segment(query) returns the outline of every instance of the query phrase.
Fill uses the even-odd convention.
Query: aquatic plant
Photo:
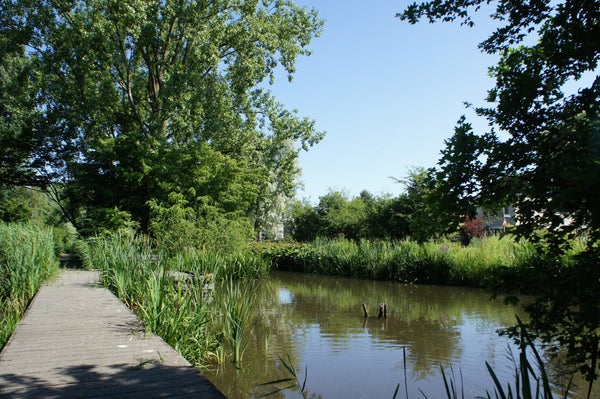
[[[100,269],[103,284],[109,288],[139,316],[148,332],[154,332],[179,351],[192,363],[200,364],[208,360],[224,361],[226,351],[218,346],[226,343],[230,347],[236,362],[243,357],[243,337],[249,310],[244,298],[253,296],[237,292],[237,285],[231,283],[231,289],[225,289],[220,302],[214,300],[213,290],[215,281],[260,277],[267,274],[271,265],[259,255],[250,252],[236,251],[226,254],[189,248],[173,255],[156,250],[148,237],[134,235],[125,231],[121,232],[90,240],[88,249],[83,256],[86,266]],[[217,326],[209,326],[209,320],[220,322]],[[222,313],[223,318],[214,317]]]
[[[514,385],[507,384],[505,385],[501,383],[493,369],[487,361],[486,366],[494,384],[494,397],[497,399],[505,399],[509,398],[520,399],[548,399],[559,398],[568,399],[573,376],[569,380],[566,386],[561,387],[562,391],[561,396],[555,396],[555,391],[551,384],[542,359],[532,339],[521,320],[517,316],[517,322],[521,333],[519,357],[519,361],[515,362]],[[528,357],[528,353],[534,356],[535,360],[535,364],[531,363]],[[591,394],[591,384],[588,393],[588,399]],[[489,391],[486,393],[488,398],[492,398]]]
[[[288,377],[259,384],[258,386],[274,386],[278,388],[263,395],[258,397],[260,398],[267,397],[278,393],[285,390],[296,390],[300,392],[305,399],[307,396],[306,385],[308,374],[308,366],[305,366],[303,382],[301,384],[299,375],[294,366],[289,354],[287,354],[287,361],[278,354],[278,358],[290,377]],[[285,387],[277,387],[279,384],[286,384]]]
[[[222,322],[222,330],[224,338],[231,348],[234,363],[238,363],[242,361],[245,346],[244,335],[251,320],[254,298],[254,284],[250,282],[246,284],[238,284],[230,280],[221,286]]]

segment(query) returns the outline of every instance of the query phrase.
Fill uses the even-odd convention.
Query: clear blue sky
[[[377,0],[349,0],[341,2],[330,0],[296,0],[300,4],[315,8],[326,21],[322,35],[311,43],[312,56],[298,59],[296,73],[291,84],[282,74],[271,89],[278,100],[299,114],[315,120],[317,128],[326,132],[325,139],[299,157],[304,189],[298,190],[298,196],[315,202],[330,189],[344,191],[353,197],[365,189],[376,195],[400,193],[404,188],[389,177],[404,178],[411,167],[430,167],[435,165],[444,146],[444,140],[451,136],[457,120],[464,113],[476,128],[485,128],[485,121],[478,121],[472,110],[466,109],[463,103],[467,101],[477,105],[485,105],[486,91],[494,86],[486,70],[495,63],[495,57],[481,53],[477,46],[493,30],[489,18],[482,13],[475,28],[464,27],[457,23],[420,23],[413,26],[394,17],[409,1]]]

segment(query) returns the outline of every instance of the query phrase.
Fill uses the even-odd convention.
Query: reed
[[[259,384],[258,387],[265,386],[275,386],[274,390],[262,395],[258,396],[260,398],[271,396],[283,391],[290,390],[296,390],[301,394],[303,398],[307,398],[308,394],[306,387],[308,372],[308,367],[305,365],[304,376],[302,383],[300,381],[300,377],[293,364],[293,362],[288,353],[287,356],[287,361],[279,355],[278,356],[280,362],[284,367],[286,371],[290,376],[290,377],[283,378]],[[285,387],[277,387],[281,384],[285,384]]]
[[[510,238],[489,237],[484,239],[473,240],[467,248],[458,243],[446,240],[428,242],[423,244],[408,240],[395,242],[361,240],[357,242],[344,239],[325,240],[319,239],[309,244],[258,245],[256,251],[271,263],[272,268],[320,274],[426,284],[446,284],[481,287],[488,286],[498,279],[525,278],[524,272],[531,269],[532,262],[539,262],[544,260],[532,244],[522,241],[515,241]]]
[[[58,269],[58,262],[54,252],[52,230],[30,224],[2,224],[0,226],[0,305],[0,348],[3,347],[15,328],[18,321],[42,283],[56,273]]]
[[[202,288],[192,284],[185,287],[178,284],[174,279],[168,278],[165,267],[166,263],[161,254],[154,254],[150,240],[146,237],[138,237],[124,232],[90,240],[89,248],[84,257],[84,261],[88,267],[100,269],[103,284],[110,289],[140,317],[147,331],[156,333],[172,346],[179,350],[191,363],[200,363],[204,353],[203,348],[209,348],[212,340],[205,337],[207,333],[207,317],[202,302],[197,302],[201,296]],[[199,342],[206,343],[201,349],[193,346]]]
[[[221,285],[221,314],[222,336],[231,349],[234,364],[242,362],[246,342],[244,338],[251,320],[254,301],[255,283],[250,281],[244,284],[230,280]]]
[[[493,397],[490,391],[486,392],[488,399],[494,398],[499,399],[511,398],[518,399],[552,399],[556,398],[567,399],[569,395],[572,379],[570,379],[566,386],[560,387],[561,393],[556,394],[550,382],[550,379],[545,369],[544,363],[531,337],[521,321],[518,317],[517,319],[521,334],[519,360],[515,364],[514,384],[503,384],[499,379],[491,366],[486,361],[486,366],[494,384]],[[532,354],[536,362],[534,364],[528,359]],[[587,397],[589,399],[591,390]]]
[[[241,289],[232,280],[265,276],[271,267],[261,256],[250,252],[236,251],[227,254],[188,248],[174,255],[162,253],[156,250],[148,238],[121,232],[112,235],[90,240],[87,250],[83,256],[86,266],[101,269],[102,283],[109,288],[139,316],[148,332],[154,332],[179,351],[192,363],[199,365],[208,361],[222,362],[225,358],[224,344],[230,348],[235,361],[239,362],[243,356],[244,334],[251,309],[252,294]],[[215,300],[213,287],[214,281],[226,281],[220,300]]]
[[[248,250],[237,250],[225,253],[213,251],[202,250],[194,248],[185,248],[187,249],[165,260],[167,269],[186,271],[198,276],[205,275],[212,275],[218,281],[233,279],[241,279],[248,278],[252,279],[265,277],[271,269],[270,263],[263,257],[255,253]]]

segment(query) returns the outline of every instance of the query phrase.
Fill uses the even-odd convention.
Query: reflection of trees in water
[[[299,334],[311,334],[310,327],[317,329],[322,339],[327,339],[332,347],[347,347],[357,334],[366,334],[375,345],[394,347],[408,347],[406,352],[408,367],[413,372],[412,379],[421,379],[439,371],[440,362],[455,358],[462,353],[460,331],[456,328],[468,317],[477,318],[483,329],[487,325],[508,325],[513,323],[515,308],[504,307],[499,301],[491,302],[488,295],[479,290],[452,287],[414,286],[389,283],[326,277],[292,273],[277,273],[271,279],[263,280],[253,292],[255,303],[254,319],[247,335],[248,343],[243,363],[236,368],[228,363],[210,377],[231,399],[263,394],[270,388],[256,388],[257,384],[290,376],[278,359],[277,354],[289,356],[298,363],[294,365],[299,370],[304,370],[303,355],[308,340]],[[376,318],[378,303],[387,303],[390,316],[386,319]],[[371,317],[365,320],[362,316],[361,303],[367,303]],[[403,359],[399,358],[397,368],[400,372],[403,367]],[[270,397],[285,397],[281,392]],[[284,299],[281,305],[277,306],[283,295]]]
[[[396,345],[409,347],[409,360],[415,371],[422,371],[426,373],[433,368],[437,370],[441,360],[456,358],[462,349],[458,344],[461,335],[456,329],[457,325],[462,323],[464,318],[471,316],[479,318],[482,329],[489,325],[510,324],[514,321],[514,308],[505,307],[498,301],[492,302],[488,295],[480,290],[451,287],[423,286],[415,286],[373,281],[345,279],[299,274],[280,274],[269,283],[282,285],[293,294],[294,300],[292,304],[294,311],[291,315],[291,322],[295,325],[302,323],[320,325],[321,332],[331,338],[333,342],[342,345],[351,339],[350,335],[366,321],[362,318],[361,303],[367,303],[370,315],[376,315],[377,303],[387,303],[390,317],[384,321],[373,317],[366,320],[368,333],[375,339]]]

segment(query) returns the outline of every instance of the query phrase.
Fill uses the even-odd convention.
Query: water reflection
[[[217,369],[207,372],[207,376],[231,399],[257,397],[275,389],[256,385],[289,376],[278,356],[290,356],[302,380],[306,366],[308,397],[339,398],[391,398],[398,383],[404,393],[404,372],[408,381],[407,388],[410,397],[423,397],[420,390],[430,397],[445,397],[440,365],[446,368],[448,373],[454,371],[458,385],[463,374],[465,398],[483,395],[493,385],[485,367],[485,361],[490,363],[502,380],[511,381],[514,370],[513,361],[508,357],[509,340],[496,335],[497,329],[514,324],[516,308],[503,305],[500,301],[491,301],[488,294],[480,290],[450,287],[400,285],[392,283],[326,277],[284,272],[276,272],[255,290],[255,317],[247,338],[249,343],[242,364],[236,366],[227,362]],[[302,398],[297,392],[287,390],[271,396],[277,398]],[[379,303],[387,304],[388,318],[377,319],[377,312]],[[370,317],[364,319],[362,303],[367,305]]]

